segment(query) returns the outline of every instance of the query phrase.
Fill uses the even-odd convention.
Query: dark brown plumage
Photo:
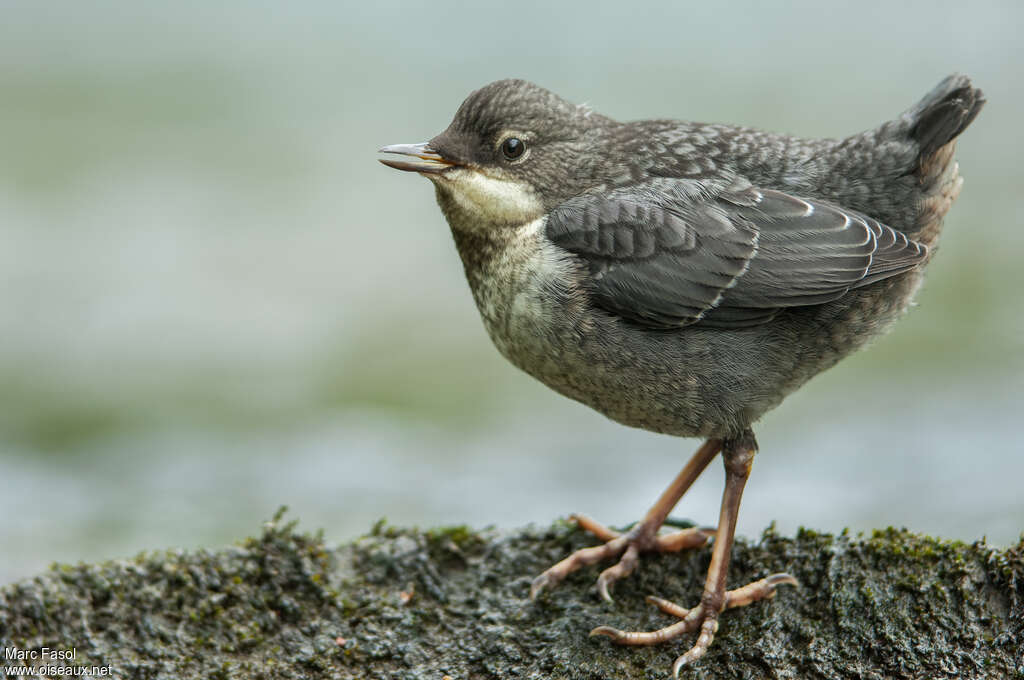
[[[622,536],[585,517],[578,521],[607,544],[574,554],[536,579],[532,596],[581,566],[620,555],[620,562],[601,573],[598,589],[607,598],[609,585],[633,571],[640,553],[698,547],[714,536],[712,560],[700,605],[687,611],[659,599],[659,607],[682,620],[654,633],[626,633],[603,627],[594,631],[624,644],[655,644],[699,629],[696,644],[677,660],[674,670],[702,656],[712,641],[721,610],[773,596],[778,585],[794,581],[783,573],[728,592],[725,579],[740,499],[757,446],[750,426],[792,391],[889,327],[909,304],[940,234],[941,221],[962,186],[953,157],[955,139],[979,113],[985,98],[964,76],[949,76],[906,113],[870,131],[840,140],[808,140],[732,126],[661,120],[620,123],[572,104],[526,81],[499,81],[473,93],[461,106],[449,128],[426,144],[386,147],[381,150],[419,158],[415,161],[383,161],[393,167],[421,172],[435,183],[438,201],[451,226],[473,295],[492,341],[509,360],[554,389],[624,424],[669,434],[706,437],[706,441],[641,523]],[[728,473],[718,529],[658,534],[660,526],[682,494],[720,451]]]

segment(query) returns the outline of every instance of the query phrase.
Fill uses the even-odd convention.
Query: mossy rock
[[[56,566],[48,573],[0,589],[0,647],[26,650],[75,649],[77,666],[110,666],[116,678],[401,678],[429,680],[495,678],[664,679],[690,638],[651,648],[621,648],[587,635],[597,625],[650,630],[671,621],[644,602],[643,595],[655,593],[685,605],[697,601],[709,559],[708,550],[648,557],[634,576],[616,585],[614,605],[601,602],[592,589],[599,567],[583,569],[533,603],[527,597],[532,577],[572,550],[594,543],[592,538],[560,521],[550,528],[479,532],[460,527],[423,531],[377,525],[369,535],[333,549],[277,519],[241,545],[214,551],[148,553],[131,560],[92,565]],[[737,541],[729,581],[737,585],[781,570],[800,579],[800,588],[782,588],[775,599],[725,613],[714,647],[683,678],[1024,678],[1024,541],[1008,549],[944,541],[891,529],[865,537],[836,536],[804,530],[791,539],[768,532],[757,542]]]

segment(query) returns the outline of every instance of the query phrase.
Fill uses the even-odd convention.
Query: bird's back
[[[806,139],[735,126],[655,121],[636,123],[638,129],[624,134],[637,140],[635,152],[652,160],[642,170],[647,176],[698,177],[720,174],[737,174],[756,185],[805,197],[824,199],[872,217],[931,247],[937,238],[942,219],[957,196],[962,182],[954,159],[955,139],[974,119],[986,100],[964,75],[950,75],[906,112],[868,131],[842,139]]]

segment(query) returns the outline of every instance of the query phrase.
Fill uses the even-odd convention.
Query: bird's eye
[[[501,149],[503,155],[506,159],[512,161],[521,158],[526,148],[524,141],[514,137],[510,137],[502,142]]]

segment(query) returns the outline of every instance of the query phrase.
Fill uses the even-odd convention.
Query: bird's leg
[[[700,604],[692,609],[686,609],[660,598],[647,598],[666,613],[678,616],[681,620],[671,626],[650,632],[627,632],[604,626],[596,628],[590,634],[610,636],[616,643],[628,645],[653,645],[668,641],[685,633],[700,630],[698,638],[689,651],[677,658],[673,666],[673,673],[676,678],[682,666],[698,659],[706,653],[718,628],[718,616],[724,609],[742,606],[774,596],[777,586],[785,583],[797,585],[796,579],[787,574],[776,574],[731,591],[726,591],[726,577],[743,488],[749,475],[757,445],[752,433],[749,429],[737,438],[724,440],[722,448],[726,477],[718,527],[711,559]]]
[[[603,546],[581,549],[549,568],[533,581],[530,597],[535,598],[543,588],[556,585],[569,574],[584,566],[621,555],[620,561],[602,572],[597,581],[598,592],[604,600],[611,601],[609,587],[616,581],[632,573],[638,562],[639,555],[644,552],[673,552],[688,548],[702,547],[714,534],[714,530],[695,528],[659,535],[658,531],[674,506],[722,448],[722,439],[708,439],[698,450],[642,520],[626,533],[617,532],[583,515],[572,515],[579,526],[606,542]]]

